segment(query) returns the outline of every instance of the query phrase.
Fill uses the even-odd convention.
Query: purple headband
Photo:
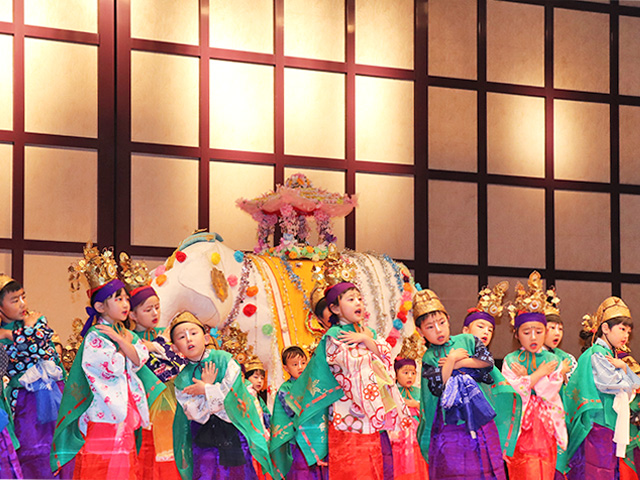
[[[547,322],[544,313],[534,312],[527,312],[523,313],[519,313],[515,318],[514,323],[514,327],[517,331],[524,323],[531,322],[537,322],[541,323],[546,326]]]
[[[81,336],[84,338],[92,325],[94,319],[100,314],[92,306],[97,302],[103,302],[112,295],[124,287],[124,283],[118,279],[115,279],[110,281],[100,288],[93,294],[94,296],[91,302],[91,306],[85,308],[86,312],[89,316],[82,329]]]
[[[326,290],[326,294],[325,297],[328,305],[330,305],[335,303],[340,295],[346,291],[352,288],[358,289],[353,283],[346,282],[342,282],[332,286]]]
[[[131,311],[141,304],[149,298],[153,296],[157,296],[157,294],[152,287],[147,285],[147,286],[140,287],[131,291],[130,302]]]
[[[494,317],[487,313],[483,311],[474,311],[469,313],[465,319],[463,325],[464,327],[468,327],[473,321],[478,320],[484,320],[490,322],[495,328],[495,321]]]
[[[416,363],[415,360],[410,359],[406,358],[397,357],[394,362],[394,370],[397,371],[401,368],[408,365],[416,367]]]

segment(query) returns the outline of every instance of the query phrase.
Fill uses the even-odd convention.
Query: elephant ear
[[[232,303],[231,298],[227,295],[223,300],[218,294],[212,280],[212,273],[214,268],[219,272],[217,283],[222,284],[222,279],[225,285],[227,285],[223,272],[212,266],[210,259],[211,251],[211,244],[203,243],[193,245],[189,249],[190,251],[188,257],[180,271],[178,279],[180,284],[212,302],[213,312],[209,318],[216,324],[227,317],[232,307]],[[203,318],[201,320],[206,322],[208,320]]]

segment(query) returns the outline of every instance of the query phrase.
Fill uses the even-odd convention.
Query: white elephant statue
[[[267,369],[269,390],[274,392],[284,379],[280,353],[282,348],[294,344],[309,345],[322,334],[316,322],[309,322],[312,316],[309,303],[310,292],[313,287],[310,271],[315,262],[307,259],[283,260],[279,257],[251,254],[235,251],[224,245],[221,237],[215,233],[201,232],[186,238],[166,262],[152,272],[153,284],[161,303],[160,326],[166,326],[177,313],[188,310],[210,327],[220,330],[234,321],[248,336],[248,341]],[[406,266],[396,263],[387,256],[373,253],[358,253],[348,250],[340,253],[356,266],[356,283],[361,290],[368,317],[367,323],[399,350],[402,338],[410,335],[414,330],[411,314],[411,300],[415,291],[414,281]]]

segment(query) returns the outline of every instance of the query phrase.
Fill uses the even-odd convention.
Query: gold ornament
[[[130,292],[142,286],[150,285],[152,280],[145,262],[144,261],[136,262],[133,261],[126,252],[121,252],[119,258],[120,267],[121,267],[120,277],[124,284],[128,292]]]
[[[447,314],[446,310],[436,293],[429,289],[425,289],[416,293],[413,299],[413,312],[414,320],[425,314],[441,311]]]
[[[503,298],[507,291],[508,291],[509,285],[508,281],[502,281],[495,285],[493,289],[486,287],[478,293],[478,302],[476,306],[477,310],[485,312],[495,318],[501,317],[504,307],[502,303]]]
[[[231,353],[236,360],[245,367],[245,372],[255,368],[259,368],[264,370],[264,366],[255,354],[253,345],[248,345],[247,333],[241,330],[237,324],[233,323],[224,329],[221,333],[220,341],[221,349]],[[257,366],[259,361],[261,366]]]
[[[527,285],[529,290],[525,290],[524,286],[519,281],[516,287],[516,296],[514,302],[507,307],[511,318],[510,322],[513,327],[515,319],[519,312],[536,313],[544,313],[547,295],[543,288],[541,275],[538,271],[534,271],[530,274]]]
[[[425,341],[423,337],[416,332],[413,333],[413,334],[403,340],[402,346],[397,358],[403,358],[407,359],[416,360],[421,359],[424,354],[426,350]]]
[[[217,296],[223,303],[228,296],[228,290],[229,286],[227,281],[222,271],[212,266],[211,277],[212,285]]]
[[[117,278],[117,266],[112,249],[105,248],[101,254],[98,248],[92,245],[92,242],[87,242],[83,250],[84,258],[80,260],[77,264],[72,264],[69,268],[69,279],[71,291],[74,292],[80,290],[80,275],[84,274],[89,284],[90,290],[94,290]]]
[[[558,307],[560,300],[555,291],[555,287],[550,287],[546,292],[546,301],[544,311],[545,315],[555,315],[560,316],[560,311]]]

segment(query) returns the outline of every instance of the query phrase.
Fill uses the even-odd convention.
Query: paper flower
[[[247,304],[243,309],[243,313],[248,317],[252,316],[257,310],[257,308],[255,305],[251,304]]]
[[[215,252],[211,254],[211,262],[215,265],[216,265],[220,262],[221,258],[219,253],[217,252]]]
[[[167,278],[165,274],[162,274],[157,277],[156,277],[155,281],[158,286],[160,286],[164,284],[166,282]]]
[[[256,286],[251,286],[246,289],[246,295],[250,297],[251,297],[255,296],[258,292],[258,287]]]
[[[187,256],[184,252],[180,251],[178,251],[175,256],[176,260],[181,263],[185,261],[187,257]]]
[[[234,287],[238,284],[238,280],[237,276],[233,275],[229,275],[227,278],[227,280],[228,284],[232,287]]]
[[[270,324],[265,324],[262,328],[262,333],[267,336],[269,336],[272,334],[273,330],[273,326]]]
[[[234,258],[238,263],[242,263],[244,259],[244,254],[242,251],[238,250],[237,249],[234,253]]]

